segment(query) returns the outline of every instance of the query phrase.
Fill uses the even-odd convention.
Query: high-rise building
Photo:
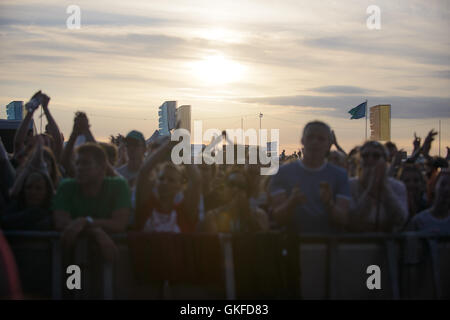
[[[24,110],[23,101],[12,101],[6,106],[7,120],[23,120],[24,112]]]
[[[391,105],[377,105],[370,108],[370,122],[371,136],[371,140],[384,141],[390,141],[391,137]]]
[[[191,106],[189,105],[183,105],[176,109],[176,116],[177,122],[180,121],[180,128],[186,129],[187,131],[191,132]]]
[[[159,134],[169,136],[170,134],[170,130],[176,127],[176,108],[177,102],[175,101],[165,101],[159,108],[158,114],[159,118]]]

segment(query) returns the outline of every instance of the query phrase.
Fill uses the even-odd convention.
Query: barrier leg
[[[433,281],[436,299],[441,299],[442,297],[441,285],[439,284],[441,283],[440,279],[439,262],[438,249],[436,240],[428,238],[426,241],[430,251],[431,261],[432,270],[433,274]]]
[[[103,299],[106,300],[112,300],[114,296],[113,292],[114,282],[114,268],[113,263],[109,262],[105,262],[103,265],[103,276],[102,274],[103,280]]]
[[[337,270],[338,266],[337,261],[337,240],[333,238],[330,238],[327,248],[327,293],[328,299],[332,300],[337,298],[336,293],[336,288]]]
[[[399,289],[398,266],[397,261],[398,263],[397,254],[394,242],[391,240],[386,240],[385,243],[387,258],[389,274],[391,282],[391,285],[393,297],[394,300],[398,300],[400,298]]]
[[[226,295],[226,299],[231,300],[236,300],[235,278],[234,273],[233,251],[232,244],[232,240],[230,236],[225,234],[219,234],[221,245],[223,252],[225,268],[225,277]]]
[[[59,239],[55,239],[51,241],[52,261],[52,300],[58,300],[62,299],[62,264],[61,245]]]

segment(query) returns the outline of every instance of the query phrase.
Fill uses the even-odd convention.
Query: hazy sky
[[[125,133],[133,129],[141,130],[147,138],[157,127],[157,108],[166,100],[177,100],[179,105],[192,104],[192,119],[202,119],[204,128],[239,128],[243,117],[244,128],[259,128],[259,112],[263,112],[262,127],[280,129],[280,147],[290,151],[299,148],[300,130],[306,122],[315,119],[325,120],[335,129],[339,142],[347,150],[364,140],[365,119],[351,120],[347,111],[367,99],[370,106],[386,103],[392,104],[392,140],[410,152],[414,132],[423,137],[441,121],[442,156],[446,154],[445,146],[450,144],[450,1],[421,1],[413,0],[381,1],[372,0],[318,1],[283,0],[225,1],[208,0],[168,1],[1,1],[0,6],[0,33],[2,48],[0,55],[0,103],[2,107],[13,100],[27,100],[39,88],[52,97],[51,109],[66,138],[70,135],[75,111],[82,110],[88,113],[94,134],[100,140],[106,140],[110,134]],[[365,11],[369,5],[377,5],[381,11],[381,30],[369,30],[365,24],[369,16]],[[81,8],[81,29],[67,29],[67,7],[73,4]],[[437,138],[431,152],[438,154]]]

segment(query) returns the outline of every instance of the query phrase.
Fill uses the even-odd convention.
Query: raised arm
[[[79,117],[79,113],[77,113],[74,119],[74,123],[72,132],[66,145],[62,152],[61,159],[61,164],[64,168],[68,177],[75,177],[75,169],[72,160],[73,151],[75,143],[77,139],[77,138],[81,133]]]
[[[37,137],[36,141],[36,145],[31,158],[27,162],[25,167],[20,173],[16,179],[14,184],[10,192],[11,196],[18,196],[19,193],[23,185],[25,178],[33,171],[39,171],[48,174],[48,172],[44,158],[43,153],[43,142],[41,137]]]
[[[392,177],[396,176],[398,169],[401,164],[402,157],[402,153],[405,151],[402,149],[401,149],[397,151],[393,157],[392,162],[389,166],[388,172],[388,176]]]
[[[426,159],[431,159],[431,157],[429,154],[431,147],[432,141],[433,143],[434,138],[438,133],[436,132],[432,129],[428,134],[426,138],[422,147],[422,153]]]
[[[348,216],[350,205],[350,199],[339,194],[334,198],[330,184],[326,182],[320,182],[320,196],[321,200],[324,205],[325,209],[329,214],[334,224],[342,228],[346,227],[349,220]]]
[[[50,97],[44,94],[42,94],[42,106],[43,110],[48,122],[48,129],[51,136],[53,137],[54,141],[53,151],[57,160],[59,161],[61,157],[63,141],[62,140],[61,134],[57,124],[50,112],[48,108],[49,100],[50,102]]]
[[[83,112],[84,113],[80,113],[81,131],[81,133],[85,136],[86,140],[86,142],[96,142],[96,141],[90,129],[90,126],[89,121],[86,114]]]
[[[159,163],[167,159],[171,149],[171,140],[167,139],[152,153],[146,158],[139,172],[136,185],[136,207],[139,208],[147,200],[148,192],[152,189],[152,184],[149,179],[149,175],[152,169]]]
[[[32,97],[29,102],[25,103],[25,108],[27,109],[27,113],[25,117],[20,124],[19,128],[16,132],[14,139],[14,154],[19,153],[24,147],[25,139],[31,123],[33,117],[34,111],[40,106],[41,91],[37,91]]]
[[[274,207],[272,213],[274,219],[277,225],[283,226],[290,222],[292,216],[293,216],[296,206],[302,204],[306,202],[306,196],[302,193],[298,187],[292,188],[292,190],[288,198],[284,197],[286,201],[279,201]]]
[[[344,154],[346,157],[347,155],[347,154],[340,146],[337,141],[337,138],[336,138],[334,130],[331,131],[332,137],[332,144],[334,144],[337,149],[338,150]]]
[[[414,135],[413,146],[414,148],[412,153],[409,159],[411,162],[415,162],[420,154],[421,150],[421,139],[419,136],[418,138],[416,134],[414,131]]]
[[[0,136],[0,178],[1,180],[4,184],[5,189],[3,190],[9,190],[13,185],[15,180],[16,174],[15,170],[11,164],[9,160],[8,155],[2,141],[1,137]]]
[[[66,145],[62,153],[61,159],[61,163],[66,171],[67,175],[71,177],[75,176],[75,169],[72,161],[73,155],[73,150],[78,136],[83,135],[85,136],[87,142],[96,142],[89,128],[89,124],[87,116],[84,112],[77,112],[74,119],[74,123],[72,132]]]

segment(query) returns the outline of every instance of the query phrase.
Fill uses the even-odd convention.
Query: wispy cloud
[[[194,106],[195,117],[201,118],[203,113],[257,113],[260,107],[269,115],[271,111],[282,119],[290,119],[295,112],[301,119],[313,114],[338,123],[348,116],[347,111],[367,98],[370,105],[391,103],[393,117],[401,122],[440,117],[449,120],[450,42],[448,38],[450,2],[446,0],[376,0],[319,1],[291,0],[275,2],[271,0],[247,0],[238,2],[214,0],[129,1],[105,0],[68,2],[57,0],[2,0],[0,4],[0,41],[5,45],[0,54],[0,96],[3,104],[20,97],[24,99],[40,88],[52,95],[52,105],[60,108],[81,107],[94,111],[123,115],[133,107],[136,114],[143,113],[147,118],[163,100],[179,99]],[[242,77],[230,83],[218,85],[206,82],[192,65],[218,54],[243,67]],[[372,4],[380,5],[382,29],[374,31],[366,28],[366,7]],[[66,9],[69,4],[78,4],[81,8],[81,30],[66,29]],[[95,125],[100,135],[107,136],[111,133],[110,121]],[[58,120],[66,134],[71,129],[72,119],[66,120],[62,111]],[[143,123],[129,120],[115,123],[126,131]],[[295,135],[284,133],[285,144],[299,143],[288,139]],[[354,142],[355,136],[348,134],[349,144]],[[399,132],[407,132],[411,127],[404,126]],[[222,120],[219,125],[227,125],[227,120]],[[264,121],[270,125],[269,117]]]
[[[242,102],[272,105],[281,107],[285,106],[312,107],[308,110],[316,110],[316,114],[321,114],[338,118],[348,118],[347,111],[364,101],[362,98],[358,98],[354,96],[313,96],[299,95],[297,96],[287,96],[243,99]],[[427,118],[431,115],[438,118],[441,117],[446,118],[450,117],[450,98],[430,97],[411,97],[407,96],[403,97],[399,96],[384,97],[368,96],[369,106],[381,104],[391,104],[392,108],[392,117],[402,119],[420,119]],[[322,108],[330,108],[325,110]]]
[[[330,93],[349,94],[366,94],[371,92],[375,92],[372,90],[360,87],[352,86],[322,86],[324,87],[320,87],[311,89],[311,91],[313,91],[323,93]]]
[[[406,43],[394,43],[392,37],[378,36],[380,37],[365,37],[357,36],[352,38],[341,36],[337,37],[322,37],[304,40],[304,44],[311,47],[336,51],[342,51],[367,55],[391,56],[405,58],[425,64],[442,65],[448,65],[450,62],[450,57],[449,46],[441,50],[431,47],[427,48],[420,44]]]

